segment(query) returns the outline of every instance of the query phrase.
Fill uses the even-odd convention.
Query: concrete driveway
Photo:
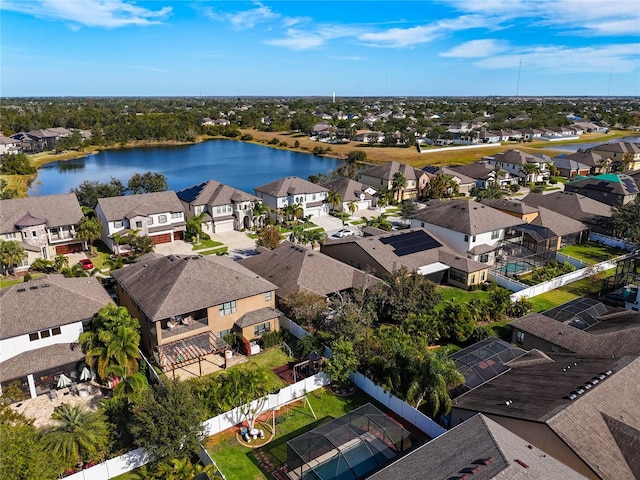
[[[256,246],[255,240],[248,237],[245,232],[231,231],[210,235],[213,241],[221,242],[228,247],[228,254],[232,257],[239,257],[243,258],[255,254]],[[177,255],[189,255],[199,253],[192,249],[192,244],[187,242],[178,240],[171,243],[159,244],[155,246],[155,252],[164,255],[176,254]]]

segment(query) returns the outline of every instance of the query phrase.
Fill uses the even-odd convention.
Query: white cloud
[[[447,57],[474,58],[480,58],[494,55],[501,52],[505,51],[508,47],[507,43],[496,39],[483,39],[479,40],[474,40],[463,43],[453,48],[446,52],[440,54],[440,56]]]
[[[295,50],[305,50],[319,47],[323,45],[327,42],[338,38],[351,37],[355,36],[360,31],[351,27],[329,26],[324,26],[313,31],[309,31],[292,28],[286,30],[284,38],[268,40],[264,42],[269,45],[279,46],[289,48]]]
[[[156,10],[152,10],[138,6],[124,0],[33,0],[28,2],[22,1],[4,1],[1,5],[2,9],[20,12],[43,18],[50,18],[70,21],[75,26],[79,25],[91,27],[103,27],[112,28],[133,25],[149,25],[159,23],[170,15],[172,8],[167,6]]]
[[[638,69],[638,53],[640,49],[640,44],[631,44],[609,45],[592,47],[572,48],[564,46],[546,46],[518,49],[514,49],[512,53],[485,58],[473,63],[477,66],[489,69],[506,69],[515,68],[522,64],[522,71],[531,70],[536,71],[544,70],[551,73],[606,73],[612,70],[617,73],[628,73]]]
[[[438,29],[432,26],[418,26],[409,28],[392,28],[382,32],[366,32],[359,35],[358,39],[366,45],[371,46],[398,48],[406,47],[429,42],[440,36]]]
[[[358,56],[332,56],[331,58],[335,60],[348,61],[364,61],[366,60],[362,57]]]
[[[307,17],[286,17],[259,2],[253,2],[254,8],[233,13],[220,13],[209,7],[202,10],[204,14],[214,20],[230,23],[233,28],[242,30],[254,28],[259,24],[279,22],[282,28],[289,28],[311,20]]]

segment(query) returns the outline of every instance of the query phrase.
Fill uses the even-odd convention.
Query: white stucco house
[[[255,195],[262,200],[265,205],[274,210],[283,209],[290,205],[300,205],[304,211],[304,215],[319,216],[328,214],[328,207],[326,203],[327,194],[329,190],[322,186],[297,177],[286,177],[254,188]]]
[[[525,182],[539,182],[543,181],[549,177],[549,172],[547,164],[552,162],[551,158],[545,155],[534,155],[516,150],[508,150],[491,156],[484,157],[484,161],[489,165],[493,167],[497,166],[513,176],[519,177]],[[526,164],[535,165],[537,170],[530,173],[526,173]]]

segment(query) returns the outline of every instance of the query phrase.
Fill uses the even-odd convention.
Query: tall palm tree
[[[93,242],[101,237],[102,225],[99,218],[95,217],[84,216],[78,224],[75,230],[76,236],[81,239],[86,241],[91,253],[93,253]]]
[[[186,457],[169,460],[169,462],[163,462],[159,465],[155,478],[166,480],[193,480],[194,478],[202,473],[207,473],[212,471],[214,467],[213,464],[205,466],[199,464],[193,465],[190,459]]]
[[[406,189],[407,182],[405,174],[401,170],[394,173],[392,180],[392,190],[394,191],[397,201],[400,201],[403,196],[403,191],[405,187]]]
[[[25,257],[25,253],[23,248],[17,241],[8,241],[0,240],[0,264],[6,270],[13,272],[16,266],[22,263]]]
[[[251,212],[253,227],[256,229],[263,226],[264,221],[264,217],[268,210],[268,207],[258,200],[253,200]]]
[[[331,206],[331,210],[336,211],[339,205],[340,206],[342,202],[342,198],[340,194],[336,191],[332,190],[328,190],[326,202]]]
[[[106,369],[106,375],[112,375],[118,378],[119,381],[113,391],[113,397],[116,399],[125,399],[128,404],[131,403],[140,398],[143,393],[149,386],[146,378],[144,374],[140,372],[132,374],[129,373],[129,367],[126,365],[112,365]]]
[[[448,391],[464,382],[464,376],[457,370],[454,362],[447,358],[447,348],[442,348],[438,352],[426,354],[419,363],[408,388],[406,397],[408,402],[412,403],[417,408],[425,402],[430,415],[434,417],[440,414],[450,411],[452,403]]]
[[[113,359],[115,364],[128,367],[130,373],[137,373],[139,366],[138,360],[140,356],[139,348],[140,336],[136,330],[122,325],[116,328],[112,335],[108,340],[107,345],[107,353],[110,358]]]
[[[526,163],[520,167],[521,172],[525,175],[525,182],[535,181],[535,180],[540,172],[540,168],[537,164],[533,163]]]
[[[59,423],[53,429],[44,433],[44,440],[49,451],[63,458],[66,464],[70,467],[91,460],[100,458],[106,448],[109,434],[105,415],[100,412],[90,412],[83,407],[76,405],[64,404],[55,408],[51,418]]]
[[[358,204],[354,201],[349,201],[347,205],[347,207],[349,211],[351,216],[358,210]]]

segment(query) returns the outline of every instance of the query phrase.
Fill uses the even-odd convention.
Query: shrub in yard
[[[259,342],[263,349],[267,349],[277,345],[281,344],[283,340],[281,333],[278,331],[270,331],[263,334],[260,339]]]

